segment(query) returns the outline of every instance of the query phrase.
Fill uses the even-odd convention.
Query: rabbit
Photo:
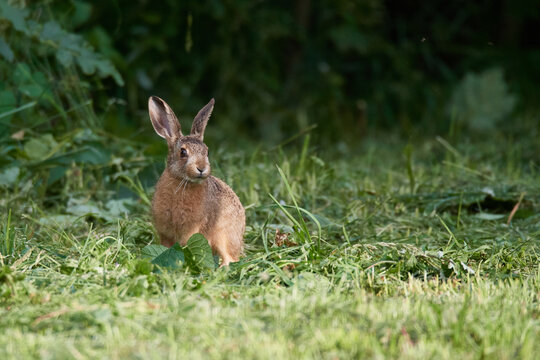
[[[162,244],[169,247],[178,242],[183,247],[194,233],[201,233],[206,237],[214,253],[221,257],[221,266],[227,266],[232,262],[236,262],[243,253],[245,224],[245,210],[235,192],[223,181],[211,175],[211,169],[208,158],[208,148],[203,142],[204,131],[214,106],[214,99],[201,109],[194,119],[190,134],[184,136],[177,118],[167,103],[158,97],[151,96],[148,103],[150,119],[156,133],[167,141],[168,149],[166,168],[157,182],[152,202],[152,213],[154,225],[159,235]]]

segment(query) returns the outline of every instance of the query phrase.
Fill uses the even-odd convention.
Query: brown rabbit
[[[202,233],[208,240],[214,252],[222,258],[222,267],[238,260],[243,251],[243,236],[245,229],[245,211],[239,199],[232,189],[220,179],[210,175],[211,170],[208,158],[208,148],[203,142],[203,135],[214,105],[214,98],[199,111],[193,122],[190,135],[184,136],[177,118],[167,103],[158,97],[152,96],[149,100],[149,113],[152,124],[157,134],[166,139],[168,146],[167,166],[157,183],[152,203],[152,211],[154,223],[163,245],[170,247],[176,242],[184,246],[194,233]]]

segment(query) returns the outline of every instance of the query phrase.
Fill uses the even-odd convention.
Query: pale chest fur
[[[200,199],[204,199],[205,184],[189,184],[182,183],[165,172],[160,178],[156,187],[156,192],[153,199],[152,208],[154,223],[156,228],[160,234],[180,243],[181,245],[185,245],[192,234],[203,231],[206,216],[205,205]]]

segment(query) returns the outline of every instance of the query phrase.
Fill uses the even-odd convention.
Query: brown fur
[[[151,120],[156,132],[167,140],[169,150],[166,168],[158,181],[152,203],[152,212],[155,226],[163,245],[170,247],[176,242],[185,245],[190,236],[196,233],[201,233],[207,238],[211,247],[222,258],[222,266],[238,260],[243,251],[243,236],[245,229],[245,211],[234,191],[220,179],[210,175],[210,165],[208,161],[208,149],[202,141],[205,127],[213,108],[213,100],[199,112],[194,121],[191,135],[183,136],[175,115],[164,101],[152,96],[149,100],[149,108]]]

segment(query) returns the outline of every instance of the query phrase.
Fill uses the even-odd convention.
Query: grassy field
[[[228,182],[242,200],[247,213],[246,255],[238,264],[199,275],[184,266],[173,271],[153,265],[143,249],[157,240],[148,214],[151,191],[136,180],[138,176],[156,180],[163,158],[144,155],[141,145],[128,144],[126,153],[82,166],[82,161],[67,165],[60,180],[51,177],[54,171],[47,159],[20,160],[17,181],[4,174],[1,197],[0,350],[3,359],[42,358],[180,359],[185,358],[234,359],[362,358],[441,359],[535,359],[540,353],[540,158],[540,146],[531,135],[526,142],[516,134],[496,134],[480,140],[431,138],[405,143],[390,135],[365,141],[356,149],[340,144],[329,150],[307,139],[280,148],[243,150],[210,144],[214,173]],[[54,139],[60,150],[48,157],[66,156],[81,134],[69,135],[76,140]],[[115,143],[99,134],[84,134],[88,144]]]

